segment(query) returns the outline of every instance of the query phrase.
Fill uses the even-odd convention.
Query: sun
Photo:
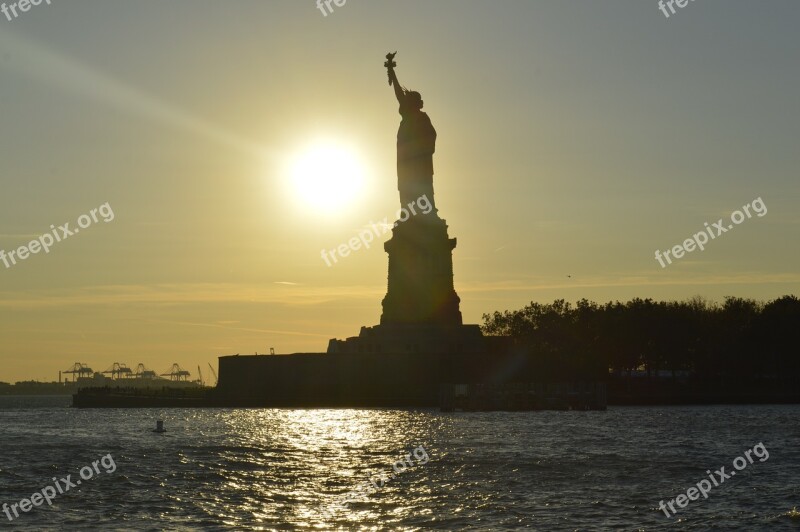
[[[289,185],[299,203],[319,213],[328,214],[342,212],[362,196],[365,184],[365,173],[364,166],[357,152],[349,146],[331,141],[317,141],[301,150],[291,158],[288,173]]]

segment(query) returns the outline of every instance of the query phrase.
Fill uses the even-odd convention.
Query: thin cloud
[[[37,238],[42,235],[40,234],[0,234],[0,240],[15,240],[22,239]]]
[[[800,274],[792,273],[766,274],[749,272],[738,274],[697,276],[693,277],[667,278],[658,279],[651,275],[585,278],[579,281],[564,282],[559,278],[558,282],[542,279],[537,282],[532,282],[521,280],[464,284],[460,287],[456,287],[457,292],[462,293],[524,291],[555,289],[634,287],[673,286],[711,286],[761,284],[783,284],[800,283]]]
[[[216,323],[205,323],[165,320],[141,319],[139,321],[151,323],[159,323],[163,324],[213,328],[250,332],[294,336],[330,338],[330,335],[317,333],[309,333],[297,331],[285,330],[277,330],[227,326]]]
[[[249,285],[226,283],[188,283],[184,284],[116,285],[92,286],[66,290],[39,290],[19,292],[10,291],[0,292],[0,308],[23,308],[27,309],[90,305],[157,304],[167,305],[205,303],[263,303],[292,306],[308,306],[353,299],[379,299],[385,291],[384,286],[343,286],[339,287],[297,286],[291,291],[272,285]]]

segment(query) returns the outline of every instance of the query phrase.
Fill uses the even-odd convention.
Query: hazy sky
[[[700,295],[717,300],[729,295],[767,299],[800,291],[800,206],[799,3],[795,0],[697,0],[666,19],[653,0],[393,1],[351,0],[324,17],[313,0],[136,0],[52,0],[12,19],[0,18],[0,249],[11,251],[46,232],[108,202],[115,215],[7,268],[0,262],[0,380],[52,379],[77,360],[103,371],[114,362],[143,363],[161,373],[175,361],[192,371],[226,353],[325,351],[329,338],[355,336],[361,326],[379,323],[388,262],[380,241],[327,267],[319,252],[344,243],[370,222],[396,217],[395,137],[400,118],[383,66],[385,53],[397,50],[398,76],[403,85],[421,92],[438,135],[434,182],[437,204],[459,246],[454,251],[455,281],[466,323],[480,323],[482,314],[560,298],[603,301],[636,297],[679,299]],[[357,153],[365,174],[363,192],[321,213],[289,185],[288,160],[314,142],[345,144]],[[653,255],[686,239],[760,196],[768,209],[663,269]]]

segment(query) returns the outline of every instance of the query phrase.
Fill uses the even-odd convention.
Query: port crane
[[[187,381],[189,376],[190,376],[190,372],[182,368],[175,362],[168,371],[161,374],[160,376],[169,377],[173,381]]]
[[[208,366],[214,378],[214,385],[215,387],[218,383],[218,377],[217,373],[213,367],[209,362],[208,365]]]
[[[111,368],[106,370],[101,373],[106,374],[110,374],[112,379],[116,379],[127,378],[131,377],[133,374],[132,370],[126,364],[122,363],[114,362]]]
[[[87,377],[92,377],[94,371],[84,363],[77,362],[70,368],[62,373],[73,375],[73,382],[75,382],[76,374],[78,378]]]
[[[134,375],[136,378],[147,379],[154,379],[158,376],[155,371],[147,369],[143,363],[139,363],[136,368]]]
[[[209,381],[207,384],[203,378],[202,370],[200,365],[197,366],[199,378],[197,382],[202,386],[206,386],[207,385],[213,387],[217,385],[218,381],[218,376],[216,371],[210,363],[207,363],[208,367],[210,371],[214,378],[213,384]]]

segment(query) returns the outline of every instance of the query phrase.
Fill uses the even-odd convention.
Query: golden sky
[[[115,215],[7,268],[0,262],[0,381],[49,380],[78,360],[102,371],[115,362],[142,363],[160,372],[177,362],[191,371],[227,353],[325,351],[328,339],[357,335],[360,326],[378,324],[387,276],[386,235],[328,267],[319,252],[342,245],[371,223],[396,216],[395,137],[400,118],[383,66],[385,52],[397,50],[398,76],[403,85],[421,92],[438,135],[434,182],[437,206],[459,243],[454,252],[455,281],[466,323],[480,323],[482,314],[560,298],[603,301],[638,297],[681,299],[697,295],[720,301],[726,294],[768,300],[800,288],[800,226],[798,64],[800,3],[771,0],[769,9],[750,1],[696,2],[666,20],[654,1],[349,1],[324,17],[313,1],[190,0],[118,2],[74,0],[38,6],[10,21],[0,15],[0,249],[8,252],[107,203]],[[312,145],[349,153],[363,178],[354,191],[337,198],[318,186],[297,188],[292,168]],[[760,196],[768,209],[662,269],[653,252],[669,249]]]

